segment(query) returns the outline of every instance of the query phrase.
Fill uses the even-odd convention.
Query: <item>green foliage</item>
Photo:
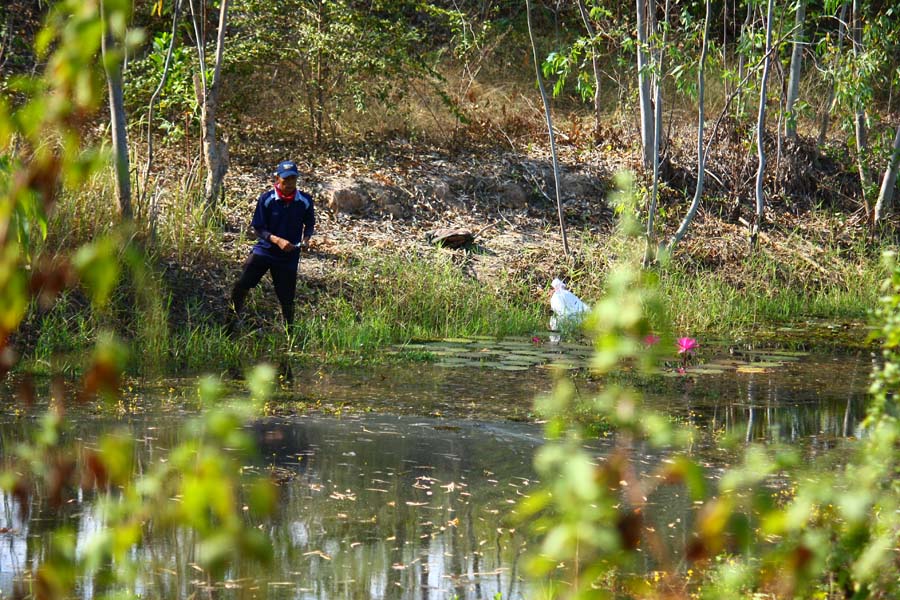
[[[192,530],[196,536],[198,562],[211,574],[218,574],[237,556],[266,561],[272,551],[259,530],[249,524],[242,508],[245,496],[250,514],[265,519],[275,503],[271,481],[249,481],[241,476],[242,464],[253,456],[253,443],[243,425],[253,413],[251,403],[229,401],[221,396],[221,387],[205,382],[202,393],[210,408],[189,426],[188,441],[172,449],[167,459],[136,470],[132,462],[135,442],[126,434],[110,431],[91,448],[66,433],[65,394],[55,394],[51,408],[29,440],[4,455],[0,485],[26,515],[33,505],[41,510],[60,511],[79,489],[93,499],[101,526],[76,553],[75,533],[64,525],[53,530],[48,548],[29,564],[28,596],[48,599],[72,597],[82,577],[96,576],[110,597],[138,597],[144,593],[137,580],[141,569],[131,551],[148,531]],[[78,126],[83,117],[98,106],[101,93],[97,55],[105,20],[114,35],[125,36],[130,2],[104,0],[102,17],[98,2],[59,2],[38,38],[37,51],[48,61],[44,78],[17,82],[26,99],[14,108],[0,104],[0,289],[4,300],[0,314],[0,376],[12,367],[8,336],[19,327],[27,305],[34,301],[48,307],[78,282],[87,290],[96,314],[107,310],[116,288],[125,277],[135,292],[134,303],[143,316],[143,340],[156,340],[144,351],[165,346],[165,322],[160,323],[160,305],[154,302],[153,277],[127,231],[113,230],[74,250],[71,255],[49,256],[49,250],[35,260],[33,250],[46,236],[48,219],[61,188],[77,188],[90,178],[105,156],[82,146]],[[98,397],[113,403],[120,399],[120,377],[128,358],[127,347],[109,332],[91,330],[83,335],[96,338],[96,345],[76,394],[82,400]],[[263,366],[248,375],[253,400],[262,404],[271,390],[272,370]],[[52,349],[60,340],[44,340]]]
[[[155,116],[159,121],[156,126],[163,131],[168,141],[178,141],[186,135],[188,126],[196,126],[199,122],[199,106],[193,84],[193,74],[197,69],[193,62],[195,58],[195,52],[189,47],[175,43],[166,82],[160,94],[158,107]],[[166,56],[173,34],[164,31],[157,34],[153,39],[148,54],[131,64],[126,82],[126,102],[136,111],[145,109],[153,92],[162,80]]]
[[[883,341],[884,364],[875,368],[865,438],[852,445],[837,469],[806,464],[794,450],[750,445],[721,478],[709,479],[687,451],[692,432],[673,427],[664,417],[642,407],[638,392],[610,384],[594,401],[595,409],[615,427],[615,448],[600,462],[582,447],[583,431],[565,416],[574,395],[572,385],[562,380],[552,396],[539,400],[541,409],[552,416],[547,425],[547,437],[554,441],[540,450],[534,462],[544,487],[520,503],[518,513],[542,538],[540,550],[531,557],[530,570],[534,577],[556,581],[549,597],[584,598],[607,597],[643,598],[671,594],[681,597],[719,598],[774,597],[895,597],[900,591],[900,573],[892,554],[900,538],[900,487],[895,483],[900,461],[897,445],[900,434],[896,396],[900,381],[900,271],[892,254],[888,258],[892,275],[882,288],[883,298],[877,315],[883,326],[876,336]],[[608,294],[597,306],[591,320],[597,347],[595,365],[601,375],[632,362],[653,359],[640,342],[650,323],[646,307],[653,309],[653,281],[643,281],[634,250],[611,271]],[[685,545],[670,550],[652,527],[645,526],[655,494],[663,486],[684,487],[699,509]],[[645,476],[639,478],[632,454],[639,443],[658,448],[669,455]],[[662,576],[646,577],[639,567],[648,555]],[[783,483],[774,489],[769,483],[776,474]]]
[[[612,55],[621,67],[632,63],[636,52],[636,41],[630,38],[633,23],[619,15],[614,14],[600,2],[595,0],[585,2],[596,34],[593,38],[587,35],[576,7],[569,7],[573,12],[570,18],[573,24],[572,39],[549,53],[541,66],[543,74],[553,83],[552,91],[554,98],[564,94],[570,81],[574,81],[574,90],[583,103],[592,100],[596,86],[601,83],[595,81],[592,69],[592,61],[595,56],[601,64],[609,60]]]
[[[280,14],[297,15],[297,19],[273,19],[269,4],[256,0],[237,0],[233,7],[234,27],[246,34],[232,42],[235,69],[241,70],[263,61],[295,73],[290,85],[301,113],[317,141],[322,141],[340,115],[352,111],[364,113],[373,102],[386,107],[395,106],[408,91],[410,83],[416,80],[441,81],[434,67],[437,55],[430,51],[429,38],[441,29],[459,22],[459,13],[416,0],[393,0],[361,5],[349,1],[293,0],[280,4]]]

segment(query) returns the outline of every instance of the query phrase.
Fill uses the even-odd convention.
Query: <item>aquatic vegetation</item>
[[[550,442],[538,452],[534,462],[542,482],[541,489],[519,503],[517,514],[541,539],[540,549],[532,553],[528,568],[547,598],[594,598],[601,592],[624,598],[849,597],[896,597],[900,592],[900,571],[892,552],[900,542],[900,489],[894,476],[900,464],[897,394],[900,389],[900,265],[889,255],[891,278],[884,285],[878,337],[883,340],[884,364],[875,368],[864,438],[839,464],[826,455],[823,469],[803,461],[794,449],[747,444],[734,466],[714,478],[690,455],[691,431],[643,406],[639,392],[620,385],[608,385],[592,402],[598,416],[608,420],[616,447],[600,462],[582,447],[585,429],[568,417],[575,398],[573,385],[563,378],[552,395],[539,399],[538,406],[549,417],[545,432]],[[641,276],[639,243],[631,254],[610,276],[616,281],[591,320],[598,356],[592,366],[601,373],[609,373],[625,364],[652,365],[650,349],[643,343],[651,322],[657,325],[664,314],[648,315],[647,308],[658,307],[657,290]],[[688,535],[672,544],[648,519],[648,508],[670,487],[687,496],[697,512]],[[656,447],[664,458],[643,473],[633,453],[638,443]],[[686,337],[677,345],[687,357],[696,347],[696,341]],[[646,576],[641,567],[649,562],[655,566],[652,576]],[[623,230],[628,231],[629,212],[625,210]],[[776,474],[780,485],[771,486]]]
[[[681,337],[676,340],[677,351],[681,358],[681,364],[678,370],[679,374],[684,374],[689,360],[695,353],[695,352],[699,347],[699,343],[694,338],[686,337]]]
[[[678,349],[678,354],[690,356],[699,346],[699,343],[693,338],[685,337],[681,337],[676,340],[676,344]]]

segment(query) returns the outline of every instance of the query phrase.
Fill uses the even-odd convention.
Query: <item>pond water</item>
[[[533,397],[552,390],[557,372],[536,363],[523,370],[496,369],[491,366],[420,363],[361,369],[300,370],[279,392],[271,415],[253,424],[264,459],[250,469],[276,475],[281,492],[278,515],[264,526],[275,549],[275,562],[263,572],[254,564],[236,564],[221,581],[210,581],[196,565],[189,533],[151,539],[134,553],[147,568],[138,588],[147,598],[187,597],[196,592],[224,598],[493,598],[500,593],[503,599],[529,597],[522,570],[530,540],[508,517],[514,504],[538,484],[530,462],[543,440],[542,427],[532,408]],[[727,435],[746,442],[789,443],[815,457],[858,437],[872,359],[868,351],[840,355],[799,353],[781,361],[736,355],[732,350],[717,360],[739,363],[723,370],[699,368],[682,376],[641,379],[646,403],[682,422],[696,424],[701,432],[693,451],[714,478],[734,457],[717,443]],[[111,428],[127,428],[138,441],[141,455],[155,460],[179,440],[179,424],[192,414],[190,382],[167,381],[149,383],[133,382],[127,409],[114,414],[83,408],[71,412],[72,434],[88,442]],[[72,526],[81,545],[100,525],[90,503],[77,494],[62,512],[49,510],[35,498],[31,520],[22,521],[12,499],[4,496],[0,513],[0,592],[5,598],[45,553],[48,533],[64,522]],[[693,505],[673,489],[656,494],[652,518],[676,547],[687,539]],[[31,413],[5,411],[0,434],[4,454],[36,419]],[[663,458],[659,452],[634,447],[638,472],[650,471]],[[577,371],[565,371],[574,378],[580,395],[589,396],[604,384]],[[604,437],[584,442],[601,461],[614,442]],[[99,593],[96,582],[84,581],[79,595],[89,599]]]

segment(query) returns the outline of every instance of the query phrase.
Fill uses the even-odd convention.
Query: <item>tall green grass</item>
[[[295,333],[298,347],[308,350],[331,352],[347,350],[369,350],[388,344],[419,338],[435,338],[477,335],[501,336],[527,333],[543,327],[545,306],[533,303],[528,286],[499,274],[498,279],[482,282],[467,275],[453,262],[452,255],[440,252],[426,256],[386,256],[369,251],[349,262],[341,272],[342,278],[304,318],[298,318]]]
[[[861,244],[857,247],[824,246],[820,244],[811,263],[800,251],[779,255],[775,252],[758,251],[721,264],[706,264],[685,252],[677,255],[664,265],[653,267],[668,314],[676,331],[725,335],[816,318],[840,321],[865,319],[877,304],[880,285],[886,274],[880,259],[880,251]],[[578,248],[578,259],[570,263],[559,265],[560,273],[567,278],[573,291],[588,302],[603,295],[609,264],[625,251],[620,239],[576,233],[573,246]]]
[[[861,266],[858,278],[842,283],[831,282],[813,286],[787,285],[761,278],[765,265],[751,264],[734,266],[745,280],[738,282],[733,281],[734,273],[708,272],[691,272],[675,267],[661,274],[660,281],[674,327],[681,331],[698,331],[723,334],[740,332],[756,328],[796,322],[812,318],[843,320],[863,320],[876,305],[881,271],[875,264]]]

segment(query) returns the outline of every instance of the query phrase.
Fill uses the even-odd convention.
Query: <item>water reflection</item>
[[[469,423],[389,417],[368,417],[340,420],[276,421],[264,423],[264,451],[279,472],[297,476],[284,484],[283,520],[269,530],[281,563],[297,565],[297,571],[286,573],[298,588],[308,589],[311,597],[441,597],[480,598],[502,593],[505,598],[519,597],[521,583],[517,567],[525,539],[503,522],[503,515],[534,482],[529,461],[535,447],[541,443],[540,429],[532,425]]]
[[[823,450],[833,446],[837,439],[860,437],[859,426],[865,415],[867,397],[866,392],[872,367],[871,359],[866,355],[846,357],[812,357],[770,372],[691,378],[678,382],[663,390],[649,390],[645,392],[645,401],[656,410],[679,417],[710,432],[742,437],[745,442],[800,444],[812,451]]]
[[[318,407],[319,413],[298,409],[296,414],[258,421],[253,427],[262,455],[247,471],[272,474],[281,487],[280,511],[271,521],[252,523],[268,532],[275,550],[275,563],[263,573],[255,563],[237,563],[217,582],[196,566],[194,537],[187,531],[152,534],[130,557],[144,568],[135,586],[144,598],[175,598],[201,592],[223,598],[491,598],[499,592],[504,599],[529,597],[520,573],[528,540],[506,520],[512,506],[536,485],[531,462],[543,432],[530,406],[534,395],[553,389],[553,377],[548,370],[509,373],[487,369],[449,369],[420,365],[371,370],[301,373],[282,390],[279,400]],[[868,357],[809,357],[770,372],[722,374],[642,382],[646,404],[704,431],[694,450],[712,478],[718,477],[732,457],[718,449],[723,435],[749,442],[779,442],[797,445],[813,456],[860,434],[870,363]],[[79,492],[57,510],[38,494],[23,515],[9,496],[0,496],[0,592],[4,596],[49,554],[49,533],[64,525],[75,531],[78,553],[104,521],[90,497]],[[138,441],[135,463],[140,470],[179,441],[179,426],[190,412],[177,398],[193,394],[168,381],[153,392],[141,392],[133,413],[115,416],[85,408],[69,413],[73,423],[68,435],[89,444],[111,428],[126,428]],[[665,487],[654,494],[647,518],[674,548],[684,546],[696,506],[678,489]],[[0,443],[5,456],[34,418],[6,413],[0,426]],[[658,466],[663,454],[635,447],[636,470],[645,475]],[[101,576],[81,582],[80,597],[93,598],[108,589]],[[587,398],[605,384],[582,376],[576,382],[580,394]],[[605,460],[611,441],[599,440],[587,443],[600,461]],[[650,559],[638,568],[653,569]]]

